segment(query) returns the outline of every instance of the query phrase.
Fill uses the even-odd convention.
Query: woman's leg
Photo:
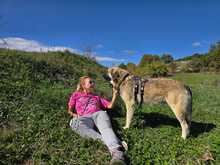
[[[101,134],[95,131],[94,128],[94,123],[92,119],[93,118],[87,117],[77,117],[79,118],[75,118],[71,119],[70,123],[70,127],[77,133],[81,136],[87,138],[91,138],[95,140],[102,140],[102,138]]]
[[[106,144],[110,151],[119,147],[121,147],[121,142],[117,137],[114,132],[111,125],[111,122],[108,115],[105,111],[97,111],[99,112],[95,112],[92,116],[93,120],[94,120],[95,124],[100,132],[103,140],[105,144]]]

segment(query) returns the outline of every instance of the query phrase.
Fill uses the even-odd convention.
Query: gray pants
[[[113,131],[110,120],[108,114],[104,111],[99,111],[90,115],[76,118],[71,119],[70,123],[70,127],[77,133],[83,137],[91,138],[95,140],[100,140],[105,143],[110,151],[120,146],[121,146],[121,141],[118,139]],[[97,132],[94,128],[95,125],[98,128],[99,132]]]

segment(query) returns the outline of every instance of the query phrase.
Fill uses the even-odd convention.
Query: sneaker
[[[126,165],[126,162],[125,164],[124,160],[119,159],[115,158],[112,158],[110,162],[110,165]]]
[[[118,149],[120,148],[116,149],[111,152],[112,158],[110,162],[110,165],[126,165],[126,163],[124,161],[124,155],[123,151],[121,151]]]
[[[124,141],[121,142],[121,143],[125,151],[129,150],[128,149],[128,146],[126,142]]]

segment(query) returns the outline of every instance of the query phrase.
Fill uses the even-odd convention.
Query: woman
[[[70,122],[70,127],[77,133],[83,137],[91,138],[95,140],[100,140],[106,144],[112,156],[111,164],[118,162],[124,163],[124,158],[123,153],[124,149],[127,149],[127,145],[125,142],[121,142],[116,136],[112,128],[110,120],[108,114],[102,110],[107,109],[111,109],[114,105],[117,94],[117,90],[113,90],[113,96],[111,102],[93,93],[93,90],[95,86],[95,82],[88,76],[84,76],[79,79],[79,82],[76,91],[72,93],[68,103],[68,113],[73,117]],[[98,133],[94,128],[95,125],[99,131]]]

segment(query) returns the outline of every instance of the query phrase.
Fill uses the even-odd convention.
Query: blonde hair
[[[83,92],[84,92],[84,87],[83,86],[86,78],[91,78],[88,76],[82,76],[81,78],[80,76],[77,86],[76,91]]]

